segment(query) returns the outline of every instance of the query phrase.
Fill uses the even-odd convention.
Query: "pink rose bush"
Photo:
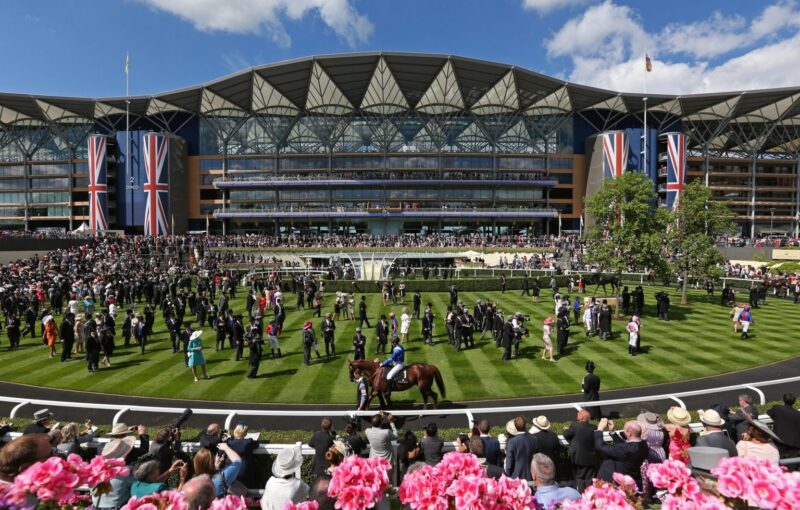
[[[435,466],[426,466],[406,475],[398,491],[401,502],[415,510],[447,510],[451,508],[467,510],[532,510],[531,490],[525,481],[502,477],[498,480],[488,478],[478,459],[474,455],[455,452],[451,452],[446,454],[441,462]]]
[[[96,457],[90,462],[84,462],[80,456],[71,453],[66,460],[59,457],[52,457],[43,462],[37,462],[16,477],[13,486],[8,486],[3,497],[13,504],[22,505],[30,497],[43,502],[56,502],[62,504],[71,504],[77,501],[75,488],[82,485],[86,485],[102,493],[110,491],[109,481],[114,477],[127,475],[129,471],[122,459],[106,459],[100,456]]]
[[[628,492],[630,485],[628,484],[626,489],[599,480],[595,480],[593,485],[586,488],[581,499],[563,501],[561,508],[567,510],[637,510],[637,506],[629,500],[630,497]],[[627,483],[629,480],[623,480]],[[635,482],[633,485],[635,489]]]
[[[651,464],[646,472],[655,487],[668,491],[662,502],[663,510],[698,509],[710,510],[727,508],[719,499],[702,491],[696,479],[691,476],[691,472],[682,461],[669,459],[659,464]]]
[[[800,508],[800,474],[786,472],[784,468],[762,459],[749,457],[724,458],[717,467],[711,471],[717,478],[717,491],[730,502],[747,501],[750,506],[756,506],[763,509],[777,509],[784,510]]]
[[[345,458],[340,465],[336,467],[332,474],[332,478],[328,490],[328,495],[337,500],[336,507],[345,510],[363,510],[374,507],[376,503],[381,501],[386,491],[390,486],[388,475],[391,466],[387,460],[377,457],[366,459],[354,455]]]
[[[309,501],[296,504],[289,502],[286,503],[282,510],[318,510],[319,506],[318,501]]]
[[[248,504],[245,498],[241,496],[227,495],[226,497],[220,498],[214,500],[208,510],[247,510]]]
[[[127,504],[122,507],[122,510],[187,510],[188,506],[184,496],[180,491],[164,491],[162,492],[148,495],[141,498],[131,497]]]

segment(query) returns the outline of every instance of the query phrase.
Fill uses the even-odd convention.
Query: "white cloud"
[[[350,0],[242,0],[230,1],[208,0],[139,0],[153,7],[178,16],[192,23],[198,30],[256,34],[265,33],[278,45],[286,47],[291,45],[291,38],[284,26],[283,18],[296,21],[312,13],[319,15],[320,19],[351,47],[368,40],[374,28],[370,20],[355,9]]]
[[[602,57],[619,61],[624,55],[632,53],[644,53],[649,39],[631,7],[616,5],[611,0],[607,0],[601,4],[590,7],[579,17],[569,20],[545,45],[549,55],[554,57],[572,55],[583,57]]]
[[[570,57],[573,68],[566,79],[570,81],[624,92],[643,92],[646,75],[648,93],[678,94],[733,91],[798,85],[800,81],[800,31],[800,14],[794,1],[776,3],[764,9],[760,15],[752,20],[716,13],[708,20],[667,27],[653,39],[649,38],[635,12],[627,6],[619,6],[608,0],[602,4],[588,8],[583,15],[564,24],[544,45],[551,57]],[[762,45],[719,62],[709,63],[708,58],[729,54],[737,50],[741,51],[754,44],[754,40]],[[653,63],[653,72],[645,74],[644,49],[648,47]]]
[[[536,11],[542,15],[559,9],[587,3],[590,0],[523,0],[523,6],[524,8]]]

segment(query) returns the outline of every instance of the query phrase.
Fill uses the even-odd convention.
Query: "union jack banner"
[[[669,133],[666,135],[668,156],[667,161],[667,206],[670,210],[674,210],[679,204],[680,195],[683,191],[685,186],[686,168],[686,159],[685,136],[683,133]]]
[[[105,136],[98,135],[88,137],[88,164],[89,182],[88,186],[89,202],[89,229],[95,231],[103,231],[108,230],[108,196],[106,155],[107,151],[107,140]]]
[[[168,235],[169,178],[167,165],[168,145],[169,141],[166,136],[156,133],[143,134],[143,150],[146,178],[146,182],[143,187],[146,194],[146,203],[144,223],[144,234],[152,236]]]
[[[603,151],[604,155],[603,164],[603,179],[614,179],[621,176],[626,169],[629,149],[627,137],[625,133],[621,131],[616,131],[601,134],[603,145]]]

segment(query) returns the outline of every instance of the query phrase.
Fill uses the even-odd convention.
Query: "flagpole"
[[[644,95],[643,100],[644,108],[643,139],[643,172],[647,175],[649,170],[647,164],[648,155],[647,148],[648,133],[647,128],[647,103],[648,99],[647,94],[647,75],[649,71],[647,67],[649,60],[649,56],[646,49],[646,65],[644,79]]]
[[[130,104],[129,95],[129,52],[126,51],[125,71],[126,83],[126,149],[125,154],[126,176],[126,181],[125,185],[126,189],[131,188],[129,200],[131,204],[130,218],[128,220],[129,225],[133,225],[133,191],[130,180],[130,132],[129,109]]]

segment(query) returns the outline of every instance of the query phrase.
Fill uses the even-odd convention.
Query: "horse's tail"
[[[441,374],[439,370],[436,366],[431,365],[436,384],[441,394],[441,398],[446,398],[446,391],[443,379]]]

